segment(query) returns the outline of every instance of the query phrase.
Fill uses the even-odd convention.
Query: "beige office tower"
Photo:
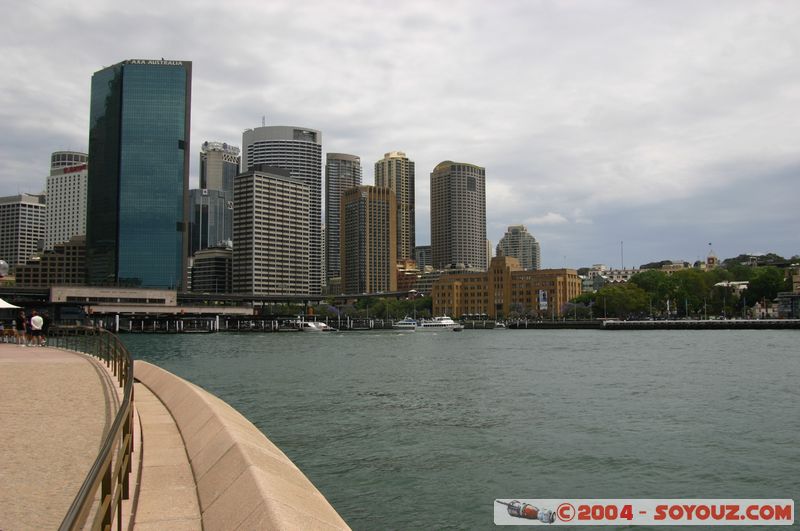
[[[383,159],[375,162],[375,186],[383,188],[389,188],[395,193],[397,204],[397,260],[414,259],[415,239],[415,163],[407,158],[404,152],[394,151],[385,154]]]
[[[253,129],[248,129],[243,132],[242,153],[242,170],[246,171],[252,168],[254,164],[265,164],[290,171],[292,176],[302,180],[308,188],[310,201],[308,222],[310,239],[309,272],[309,294],[320,294],[323,282],[323,260],[321,238],[322,210],[322,132],[313,129],[288,126],[264,126]]]
[[[324,250],[326,275],[322,276],[327,279],[340,278],[340,218],[341,197],[344,190],[362,185],[362,171],[360,157],[354,155],[339,153],[328,153],[326,157],[325,178],[325,229],[323,230],[325,251]]]
[[[238,174],[241,160],[240,148],[226,143],[205,141],[202,145],[200,156],[200,189],[208,189],[232,192],[234,178]]]
[[[310,232],[309,227],[310,194],[308,185],[301,179],[293,177],[289,171],[257,163],[248,170],[234,179],[233,272],[233,291],[237,293],[259,295],[305,295],[309,293]]]
[[[397,206],[394,192],[387,188],[380,188],[373,186],[359,186],[344,191],[342,195],[340,218],[341,225],[340,236],[341,288],[344,293],[353,294],[385,292],[397,291],[397,267],[396,242]]]
[[[432,262],[433,268],[439,270],[452,267],[482,270],[487,270],[486,233],[485,181],[485,168],[466,163],[446,161],[437,165],[431,174],[430,181],[430,205]]]

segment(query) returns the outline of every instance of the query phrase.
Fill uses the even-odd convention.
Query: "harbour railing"
[[[122,388],[122,400],[111,427],[103,441],[98,455],[59,528],[63,531],[89,528],[110,530],[116,516],[118,529],[122,529],[122,501],[129,498],[129,477],[132,469],[131,456],[133,449],[133,363],[130,353],[116,335],[99,328],[79,326],[71,327],[51,327],[47,335],[47,341],[49,346],[82,352],[94,356],[104,363],[117,380],[117,384]]]

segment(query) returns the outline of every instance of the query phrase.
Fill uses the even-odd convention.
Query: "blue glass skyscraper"
[[[185,288],[187,250],[190,109],[191,95],[191,61],[128,60],[96,72],[92,78],[90,123],[87,212],[87,267],[89,284],[181,289]]]

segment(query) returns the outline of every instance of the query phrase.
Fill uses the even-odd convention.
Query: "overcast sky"
[[[167,58],[193,61],[191,184],[197,186],[199,147],[205,139],[241,145],[242,131],[262,124],[306,126],[323,132],[323,151],[360,155],[366,184],[373,184],[374,164],[386,151],[401,150],[416,162],[417,244],[429,244],[429,173],[443,159],[472,163],[487,168],[487,236],[495,245],[510,224],[524,224],[541,243],[543,267],[580,267],[602,262],[619,268],[623,259],[626,267],[663,259],[705,259],[710,244],[721,259],[744,252],[774,252],[788,257],[800,253],[800,1],[533,1],[305,1],[295,0],[138,2],[29,0],[6,10],[0,33],[0,196],[43,190],[52,150],[87,150],[90,78],[94,71],[127,59]]]

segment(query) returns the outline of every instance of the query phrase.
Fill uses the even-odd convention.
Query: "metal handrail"
[[[83,352],[99,358],[112,371],[123,391],[123,400],[98,455],[59,528],[60,531],[83,529],[97,498],[98,487],[100,496],[92,522],[92,529],[110,530],[116,513],[118,529],[122,529],[122,500],[129,498],[129,476],[132,470],[131,455],[133,448],[132,422],[133,418],[133,362],[130,354],[117,336],[103,329],[79,326],[52,328],[48,334],[48,341],[58,347]]]

